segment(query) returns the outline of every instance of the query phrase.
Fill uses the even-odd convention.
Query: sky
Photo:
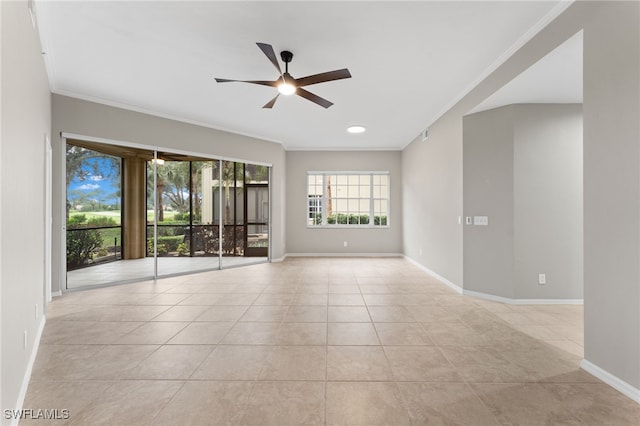
[[[111,159],[103,158],[92,158],[87,160],[82,168],[84,178],[80,178],[77,173],[70,183],[68,190],[68,199],[76,205],[90,202],[92,200],[102,205],[111,205],[120,204],[119,194],[120,184],[120,177],[116,170],[113,170]]]

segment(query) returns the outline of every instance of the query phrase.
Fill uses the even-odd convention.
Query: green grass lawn
[[[70,217],[77,215],[84,215],[87,220],[97,217],[109,217],[115,220],[119,226],[121,222],[121,210],[105,211],[84,211],[70,210]],[[164,221],[172,221],[176,213],[175,211],[164,211]],[[154,219],[154,210],[147,210],[147,220],[152,223]]]
[[[164,221],[172,221],[174,217],[177,212],[173,211],[164,211],[164,216],[163,214]],[[149,222],[153,222],[154,220],[154,210],[147,210],[147,221]]]
[[[94,218],[103,217],[108,217],[114,220],[115,222],[114,226],[118,226],[118,228],[108,228],[99,230],[102,240],[102,248],[106,249],[114,246],[117,238],[117,246],[121,246],[122,242],[121,228],[119,227],[121,224],[121,211],[96,211],[92,212],[71,210],[69,215],[70,219],[71,217],[83,215],[86,219],[88,221]]]
[[[121,222],[121,210],[105,211],[84,211],[70,210],[69,217],[80,215],[84,215],[88,221],[89,219],[100,217],[107,217],[111,218],[115,221],[118,226]]]
[[[110,248],[116,245],[120,247],[122,243],[121,224],[121,210],[103,211],[84,211],[70,210],[69,217],[71,218],[75,216],[84,216],[86,221],[90,221],[91,219],[105,217],[111,218],[116,223],[112,226],[118,226],[118,228],[107,228],[99,230],[102,240],[101,248],[106,249]],[[170,211],[164,211],[164,220],[168,222],[173,220],[176,212]],[[154,210],[147,210],[147,221],[152,222],[154,218]],[[176,238],[181,240],[185,237],[181,235]],[[179,227],[184,226],[180,223],[176,225]]]
[[[121,238],[121,228],[109,228],[107,229],[103,229],[99,231],[101,235],[102,239],[102,248],[108,248],[114,246],[114,239],[117,238],[117,246],[121,246],[122,243]]]

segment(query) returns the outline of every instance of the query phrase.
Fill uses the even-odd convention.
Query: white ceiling
[[[37,16],[52,92],[137,110],[282,143],[288,149],[401,149],[514,51],[568,5],[567,1],[475,1],[281,2],[154,1],[112,2],[37,1]],[[260,108],[277,93],[274,88],[240,83],[216,83],[214,78],[274,80],[278,73],[254,43],[270,43],[276,51],[289,50],[295,54],[289,69],[294,78],[347,67],[354,78],[308,86],[308,90],[336,104],[326,110],[300,97],[280,97],[272,110]],[[345,129],[352,124],[366,125],[367,132],[357,135],[348,134]]]
[[[515,103],[583,103],[583,32],[580,31],[530,67],[474,108],[470,113],[474,113]]]

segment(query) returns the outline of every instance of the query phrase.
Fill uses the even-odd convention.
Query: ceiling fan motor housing
[[[293,53],[285,50],[280,53],[281,58],[283,62],[287,63],[291,62],[291,61],[293,57]]]

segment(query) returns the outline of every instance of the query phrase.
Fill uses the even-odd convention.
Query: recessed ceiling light
[[[349,127],[348,126],[347,131],[350,133],[354,133],[354,134],[366,132],[366,128],[364,126],[360,125],[354,125]]]

